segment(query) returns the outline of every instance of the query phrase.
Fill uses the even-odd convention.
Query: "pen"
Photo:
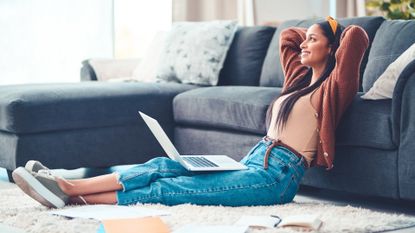
[[[279,219],[278,220],[274,225],[274,227],[278,226],[278,224],[282,221],[280,217],[276,215],[270,215],[271,217]]]

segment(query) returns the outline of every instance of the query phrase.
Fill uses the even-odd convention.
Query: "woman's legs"
[[[122,190],[122,187],[118,181],[117,175],[113,173],[113,174],[98,176],[90,178],[74,180],[67,180],[60,178],[56,178],[57,183],[65,193],[70,196],[76,196],[92,194],[107,192],[119,190]]]
[[[299,182],[304,174],[304,161],[288,150],[279,148],[273,148],[270,155],[268,169],[263,168],[265,152],[269,145],[269,143],[261,142],[251,150],[247,157],[241,161],[250,168],[247,170],[201,173],[193,173],[189,175],[179,175],[167,177],[161,177],[143,186],[136,184],[144,184],[140,175],[126,179],[119,179],[122,183],[123,187],[128,187],[121,191],[117,191],[117,203],[123,205],[139,203],[160,203],[168,205],[174,205],[186,203],[205,205],[241,206],[250,205],[267,205],[290,202],[294,197],[298,189]]]
[[[60,178],[56,178],[56,180],[63,192],[70,196],[69,201],[70,204],[117,204],[116,194],[116,190],[121,190],[122,188],[117,179],[117,174],[109,174],[91,178],[74,180],[67,180]]]
[[[80,205],[87,204],[117,204],[117,198],[116,193],[117,192],[113,191],[111,192],[99,193],[86,195],[80,196],[76,196],[70,197],[69,202],[69,204],[76,204]]]
[[[298,184],[304,173],[304,161],[288,150],[279,148],[273,148],[270,155],[268,169],[263,168],[265,152],[270,143],[259,142],[242,161],[250,169],[238,171],[200,173],[190,172],[177,162],[167,158],[156,158],[127,170],[119,173],[78,180],[66,180],[52,177],[53,184],[70,196],[69,203],[86,204],[97,204],[101,203],[110,204],[119,204],[123,205],[139,203],[160,203],[170,205],[189,203],[204,205],[227,205],[231,206],[250,205],[265,205],[290,202],[298,189]],[[64,205],[67,201],[57,205],[48,205],[48,203],[33,197],[44,205],[58,208]],[[24,184],[30,184],[31,180],[38,179],[22,168],[18,169],[32,178]],[[41,178],[48,184],[47,178]],[[34,183],[39,183],[40,179]]]
[[[125,205],[137,203],[160,203],[168,205],[174,205],[188,203],[199,205],[214,205],[233,206],[256,205],[270,205],[280,203],[278,193],[282,193],[287,185],[287,180],[272,177],[264,169],[260,168],[251,167],[247,170],[234,171],[214,172],[192,176],[182,176],[171,178],[162,178],[153,182],[148,186],[123,192],[121,191],[117,192],[118,204]]]
[[[162,178],[190,175],[194,173],[188,171],[181,165],[177,162],[165,157],[160,157],[151,160],[143,164],[140,164],[118,174],[114,173],[90,178],[73,180],[67,180],[60,178],[55,178],[59,186],[66,194],[70,196],[70,203],[75,204],[117,204],[117,197],[116,192],[126,188],[131,189],[135,189],[146,186],[155,180]],[[127,187],[124,187],[120,181],[129,181]]]

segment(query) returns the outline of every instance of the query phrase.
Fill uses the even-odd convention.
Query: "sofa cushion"
[[[263,136],[266,132],[265,120],[266,112],[270,102],[280,93],[280,88],[239,86],[222,86],[220,87],[212,87],[196,89],[180,94],[174,98],[173,104],[174,116],[176,123],[188,126],[206,127],[218,129],[235,130],[243,132],[257,133]]]
[[[195,22],[178,22],[174,23],[164,42],[164,46],[160,55],[157,70],[157,80],[164,82],[176,82],[189,84],[212,85],[217,85],[220,72],[222,68],[228,51],[237,29],[237,22],[232,20],[223,21],[215,20],[217,21]]]
[[[177,123],[182,126],[188,127],[231,130],[248,133],[253,133],[261,135],[265,135],[266,131],[265,118],[267,109],[270,103],[280,92],[281,88],[258,87],[224,86],[222,87],[216,87],[202,88],[189,91],[180,94],[175,97],[173,102],[174,118]],[[392,149],[396,148],[392,138],[391,113],[391,100],[369,101],[364,101],[358,96],[363,93],[359,93],[343,117],[338,127],[336,145],[359,146],[384,149]]]
[[[391,118],[391,100],[366,101],[358,97],[363,93],[359,93],[354,99],[352,103],[343,116],[337,129],[336,134],[337,141],[336,142],[337,145],[352,146],[358,146],[388,150],[397,148],[396,142],[393,138]]]
[[[220,73],[218,85],[235,85],[258,86],[263,62],[270,42],[275,31],[275,27],[257,26],[255,27],[241,27],[236,33],[225,60],[224,66]]]
[[[370,52],[367,65],[363,77],[363,89],[365,92],[370,89],[381,74],[385,71],[389,64],[390,64],[415,42],[415,20],[389,20],[382,23],[376,34]]]
[[[373,100],[380,99],[390,99],[393,97],[393,93],[398,79],[403,71],[409,64],[415,60],[415,43],[414,43],[394,61],[390,64],[374,83],[372,87],[361,97],[364,99],[369,99]]]
[[[303,27],[307,28],[313,24],[321,20],[322,19],[313,20],[291,20],[284,22],[280,25],[275,33],[271,42],[266,56],[264,62],[260,79],[260,86],[273,86],[282,87],[284,80],[284,76],[280,62],[279,45],[279,39],[281,31],[289,27]],[[369,37],[369,46],[375,37],[376,31],[384,20],[384,17],[359,17],[357,18],[352,18],[338,19],[339,23],[346,27],[350,25],[358,25],[362,27],[367,33]],[[367,58],[369,53],[370,47],[369,48],[364,55],[361,66],[360,75],[362,78],[364,70],[366,66]],[[360,90],[362,89],[360,86]]]
[[[163,122],[172,122],[172,98],[179,93],[197,87],[192,85],[151,83],[119,83],[85,82],[86,83],[62,84],[43,84],[0,86],[0,130],[15,133],[27,133],[86,128],[127,125],[139,121],[138,110],[145,112]]]

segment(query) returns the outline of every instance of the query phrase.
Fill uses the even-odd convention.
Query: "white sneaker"
[[[30,160],[26,163],[25,168],[25,169],[31,172],[38,172],[40,170],[49,170],[49,168],[45,166],[40,162],[35,160]]]
[[[24,192],[38,202],[47,207],[52,208],[62,208],[67,204],[69,200],[69,196],[63,192],[57,183],[54,176],[52,176],[48,170],[41,170],[37,173],[29,171],[25,168],[19,167],[13,171],[12,176],[16,184]]]

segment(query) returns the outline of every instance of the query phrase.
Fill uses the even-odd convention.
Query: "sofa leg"
[[[13,171],[6,169],[7,170],[7,174],[8,178],[11,183],[14,183],[14,181],[12,177],[12,173]]]

